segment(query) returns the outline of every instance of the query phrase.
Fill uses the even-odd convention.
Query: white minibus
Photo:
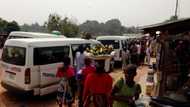
[[[30,32],[15,31],[14,31],[12,32],[11,32],[7,38],[7,39],[11,39],[15,38],[13,39],[18,38],[65,38],[65,36],[63,35],[59,35],[44,33]]]
[[[127,36],[99,36],[95,39],[99,41],[104,45],[108,45],[107,46],[111,45],[113,48],[115,52],[115,54],[114,59],[115,63],[121,63],[122,59],[122,52],[123,48],[127,48],[127,44],[128,38]]]
[[[2,60],[1,64],[3,69],[3,74],[1,83],[2,85],[5,89],[19,93],[29,93],[33,95],[43,95],[51,93],[56,91],[58,86],[59,79],[57,77],[56,79],[56,74],[58,66],[60,65],[64,56],[68,56],[71,58],[71,62],[73,65],[73,58],[74,50],[75,52],[77,46],[81,45],[100,45],[101,43],[95,40],[88,40],[76,38],[49,38],[39,39],[33,38],[35,39],[8,39],[5,43],[3,50],[2,56]]]

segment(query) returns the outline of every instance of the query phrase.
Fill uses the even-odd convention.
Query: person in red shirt
[[[75,80],[75,74],[74,69],[70,64],[70,58],[68,57],[64,57],[63,61],[63,65],[60,67],[58,69],[56,76],[57,77],[61,79],[59,84],[57,96],[57,100],[59,105],[59,107],[62,107],[63,104],[67,104],[68,106],[69,107],[73,106],[72,105],[72,103],[74,99],[75,94],[75,90],[73,89],[75,89],[74,85],[75,83],[74,78]]]
[[[92,99],[89,97],[93,97],[93,102],[91,103],[95,106],[93,107],[109,107],[110,105],[109,98],[111,93],[113,80],[112,79],[110,75],[106,73],[104,67],[105,61],[103,60],[97,60],[96,63],[96,72],[94,73],[89,74],[86,79],[85,81],[83,95],[84,107],[89,107],[90,103],[90,99]]]
[[[92,60],[90,58],[86,57],[84,63],[85,61],[85,68],[84,66],[81,70],[82,78],[82,83],[83,85],[88,74],[95,73],[96,69],[95,66],[92,65]]]
[[[92,73],[95,73],[96,69],[95,66],[92,65],[92,60],[90,58],[86,57],[84,60],[85,66],[78,72],[80,72],[79,87],[79,107],[83,107],[82,94],[83,96],[84,83],[87,76]]]

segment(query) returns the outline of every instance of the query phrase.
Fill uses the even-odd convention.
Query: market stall
[[[164,98],[162,98],[158,100],[162,102],[167,100],[168,101],[170,101],[166,103],[173,102],[170,104],[180,104],[185,106],[181,103],[172,103],[176,101],[188,102],[190,101],[187,95],[189,95],[186,93],[190,93],[190,77],[188,76],[190,72],[190,18],[186,18],[188,19],[182,19],[169,22],[166,22],[148,26],[143,27],[144,33],[148,33],[156,39],[157,43],[157,50],[156,55],[157,61],[156,59],[157,66],[158,84],[157,96],[164,96],[168,98]],[[156,31],[160,31],[160,35],[156,35]],[[172,101],[168,100],[168,99],[172,99]]]

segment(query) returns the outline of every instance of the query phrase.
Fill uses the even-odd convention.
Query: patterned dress
[[[71,89],[68,82],[67,78],[63,78],[65,77],[61,78],[61,80],[59,84],[59,86],[57,92],[57,100],[59,104],[67,104],[72,102],[72,94]]]
[[[62,68],[58,68],[58,70],[56,76],[62,79],[60,80],[59,85],[57,92],[57,100],[59,104],[67,104],[72,102],[74,94],[73,96],[72,91],[72,87],[70,86],[73,86],[69,83],[69,79],[75,75],[74,72],[74,68],[70,66],[65,70],[67,71],[63,71],[63,70]]]

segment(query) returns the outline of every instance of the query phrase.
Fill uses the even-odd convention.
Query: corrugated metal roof
[[[167,34],[173,35],[185,32],[190,31],[190,18],[185,18],[181,19],[173,21],[166,22],[155,24],[142,27],[139,28],[145,32],[143,33],[149,33],[153,34],[157,31],[165,32],[166,31],[169,33]]]
[[[164,22],[150,25],[139,27],[140,30],[141,28],[141,30],[154,28],[164,26],[175,23],[186,21],[190,20],[190,18],[183,18],[181,19],[180,19],[172,21]]]

